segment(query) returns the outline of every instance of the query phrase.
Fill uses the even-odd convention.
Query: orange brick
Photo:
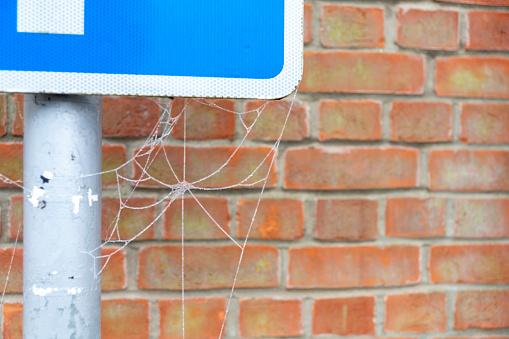
[[[292,199],[262,199],[258,207],[254,222],[252,223],[254,212],[258,204],[258,199],[239,199],[237,207],[237,237],[245,238],[251,224],[253,225],[249,234],[249,239],[277,240],[293,240],[302,238],[304,231],[304,206],[302,200]]]
[[[455,236],[463,238],[496,238],[509,237],[509,199],[499,198],[501,199],[455,199]]]
[[[435,50],[457,50],[459,46],[459,36],[458,31],[459,13],[455,11],[435,10],[437,11],[428,11],[416,9],[398,8],[398,33],[397,40],[398,44],[404,47]]]
[[[102,107],[103,119],[102,128],[103,136],[108,137],[133,138],[149,136],[153,131],[159,119],[160,112],[159,99],[155,99],[142,97],[102,97]]]
[[[23,171],[23,144],[18,142],[12,143],[0,143],[0,174],[5,177],[12,181],[15,181],[22,185]],[[0,176],[0,188],[14,187],[18,187],[16,184],[4,182]]]
[[[3,303],[3,315],[2,338],[7,339],[23,339],[23,307],[21,303]]]
[[[185,309],[184,325],[186,338],[218,339],[226,312],[226,298],[208,297],[206,298],[186,298],[184,303]],[[160,314],[160,320],[159,324],[160,330],[160,339],[178,339],[183,338],[182,331],[182,303],[181,299],[167,299],[157,301]],[[224,337],[225,330],[220,337]]]
[[[344,52],[340,51],[328,52],[305,51],[304,56],[304,71],[302,81],[299,88],[300,92],[313,92],[366,93],[416,94],[422,94],[424,83],[424,58],[412,54],[365,52]]]
[[[321,240],[348,240],[352,241],[361,240],[369,240],[376,239],[378,231],[377,225],[378,219],[378,201],[361,199],[347,199],[343,200],[337,199],[318,199],[316,209],[316,219],[314,231],[314,237]]]
[[[235,135],[235,101],[227,99],[212,100],[200,99],[190,99],[178,98],[173,100],[171,108],[171,117],[179,117],[178,121],[173,130],[173,136],[179,139],[184,139],[184,115],[186,120],[186,139],[195,140],[222,139],[233,139]]]
[[[459,291],[456,298],[454,318],[455,317],[454,329],[459,330],[465,330],[471,328],[492,329],[509,327],[509,290],[494,290],[490,291]]]
[[[439,142],[452,141],[453,108],[451,104],[440,102],[393,102],[391,108],[391,140],[395,141],[412,142],[420,143],[423,142]]]
[[[382,110],[381,103],[377,101],[367,100],[359,100],[357,101],[320,101],[319,110],[319,140],[322,141],[335,139],[344,140],[379,140],[382,136],[382,125],[381,120]]]
[[[228,237],[219,229],[216,223],[227,233],[230,234],[230,217],[228,205],[229,199],[225,198],[197,196],[199,203],[192,197],[184,199],[184,236],[186,240],[213,239],[224,239]],[[181,239],[182,234],[182,203],[181,199],[176,199],[166,210],[164,216],[163,235],[163,239],[169,239],[176,240]]]
[[[121,167],[126,161],[126,149],[124,145],[102,145],[102,171],[104,172],[114,170],[118,168],[118,174],[125,177],[125,168]],[[102,176],[102,184],[103,188],[107,188],[112,187],[117,188],[117,183],[122,183],[124,180],[120,178],[117,179],[117,173],[113,171],[114,172],[104,173]]]
[[[6,289],[6,293],[23,293],[23,248],[18,247],[16,248],[12,248],[0,249],[0,283],[2,287],[2,291],[10,268],[9,280]],[[12,261],[12,267],[11,264],[11,259]]]
[[[241,116],[246,127],[253,126],[247,137],[248,139],[269,140],[277,140],[280,136],[284,126],[282,140],[293,141],[298,141],[309,137],[309,108],[307,104],[296,101],[286,100],[273,101],[265,102],[267,101],[256,100],[246,102],[246,111],[254,111],[263,108],[258,118],[257,112],[251,112]],[[285,120],[288,118],[285,126]],[[263,107],[267,102],[267,106]]]
[[[209,147],[198,147],[186,146],[186,181],[192,183],[202,179],[219,170],[220,171],[208,179],[196,183],[196,187],[221,187],[240,184],[250,188],[256,182],[255,187],[261,187],[262,183],[258,181],[266,177],[272,160],[273,148],[265,146],[236,148],[227,146]],[[154,148],[151,153],[149,163],[151,164],[147,172],[153,177],[167,184],[176,184],[177,182],[167,162],[169,161],[179,180],[183,180],[184,156],[184,146],[163,146]],[[144,155],[137,158],[137,164],[135,165],[134,178],[139,178],[143,175],[142,168],[147,162],[148,156]],[[274,187],[277,181],[277,167],[275,162],[268,177],[267,187]],[[162,187],[162,185],[152,181],[140,182],[139,187]],[[148,152],[148,148],[135,150],[135,154]],[[256,170],[252,177],[249,176]]]
[[[420,270],[419,265],[420,250],[418,246],[389,246],[382,248],[374,246],[336,247],[323,247],[312,247],[290,248],[289,253],[289,264],[287,284],[287,288],[335,288],[358,287],[391,286],[414,284],[420,280]]]
[[[228,288],[232,286],[235,273],[237,269],[241,252],[239,247],[235,245],[218,246],[188,245],[185,248],[185,288],[190,290],[195,289],[204,290],[209,289]],[[140,250],[138,282],[140,288],[145,289],[181,290],[181,247],[176,245],[168,245],[166,246],[148,246]],[[277,248],[269,246],[254,245],[246,247],[236,286],[238,288],[273,287],[279,285],[279,252]]]
[[[505,51],[509,50],[509,38],[506,33],[509,32],[509,12],[503,12],[473,11],[471,12],[467,12],[467,39],[465,48],[468,50]]]
[[[304,6],[304,44],[310,43],[312,40],[312,4],[310,3],[305,3]]]
[[[101,274],[101,288],[103,291],[118,290],[125,289],[127,286],[126,257],[126,253],[125,250],[121,250],[114,254],[113,253],[118,249],[111,247],[103,247],[101,252],[102,256],[111,255],[108,260],[107,256],[102,258],[102,266],[105,267]]]
[[[509,263],[506,259],[509,254],[509,245],[503,244],[483,244],[481,245],[443,245],[431,246],[429,264],[431,279],[432,283],[480,283],[484,284],[501,283],[509,283]]]
[[[7,123],[7,98],[5,94],[0,94],[0,137],[4,136],[5,135],[7,131],[6,127]]]
[[[461,113],[461,118],[460,141],[467,143],[479,143],[483,144],[504,143],[509,143],[509,104],[483,103],[460,103]]]
[[[285,189],[313,189],[324,190],[347,189],[368,189],[414,187],[418,185],[418,164],[419,150],[409,148],[341,147],[328,147],[326,148],[299,148],[289,149],[285,155]]]
[[[375,334],[374,308],[375,304],[375,297],[355,297],[353,298],[319,299],[314,301],[313,308],[313,322],[312,329],[313,335],[338,335],[342,336],[357,335],[364,335]]]
[[[299,300],[284,300],[263,298],[265,299],[240,299],[239,324],[240,337],[256,338],[263,337],[294,337],[303,335],[302,314],[302,302]]]
[[[445,331],[447,319],[446,312],[446,297],[444,293],[432,293],[426,294],[420,293],[418,294],[392,295],[387,296],[385,301],[386,307],[386,320],[384,329],[389,332],[410,333],[434,332]]]
[[[429,185],[430,189],[435,190],[470,191],[505,191],[509,190],[509,155],[509,151],[497,150],[431,150],[429,158],[429,171],[430,181]]]
[[[445,2],[459,3],[475,5],[498,6],[509,6],[509,0],[436,0],[434,1]]]
[[[436,83],[436,93],[441,96],[477,97],[486,98],[509,98],[509,58],[489,57],[452,57],[448,58],[436,58],[436,71],[435,75]]]
[[[10,196],[9,225],[9,237],[12,241],[16,239],[21,240],[23,239],[23,195]]]
[[[110,300],[102,300],[101,305],[101,339],[122,339],[126,338],[133,339],[145,339],[149,337],[149,304],[148,300],[138,299],[133,300],[125,299],[114,299]]]
[[[430,198],[426,199],[410,198],[388,198],[386,204],[386,236],[391,237],[421,238],[430,237],[436,237],[445,235],[445,217],[446,199],[440,198]]]
[[[15,114],[13,123],[12,128],[12,135],[15,136],[23,136],[24,126],[23,122],[24,116],[24,94],[16,94],[12,95],[12,101],[15,107]]]
[[[321,16],[321,42],[324,47],[359,47],[384,48],[384,12],[382,8],[368,7],[338,6],[339,5],[323,5]]]
[[[155,225],[149,226],[157,217],[156,206],[148,207],[156,204],[156,198],[143,198],[131,197],[128,201],[124,200],[121,202],[127,206],[120,211],[120,203],[118,198],[108,198],[106,197],[102,199],[102,240],[129,240],[127,239],[139,240],[154,239],[154,231]]]

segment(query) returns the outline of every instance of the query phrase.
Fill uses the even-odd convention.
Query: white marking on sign
[[[92,195],[92,190],[90,187],[88,191],[88,196],[89,206],[92,207],[92,203],[98,201],[98,195]]]
[[[79,206],[81,199],[82,201],[83,196],[72,196],[72,201],[74,205],[73,213],[78,215],[80,206]]]
[[[25,33],[71,34],[74,35],[84,35],[84,11],[85,5],[84,0],[17,0],[17,31]]]
[[[46,193],[45,190],[36,186],[34,186],[32,193],[29,198],[28,201],[31,202],[34,207],[38,207],[39,205],[39,199]]]

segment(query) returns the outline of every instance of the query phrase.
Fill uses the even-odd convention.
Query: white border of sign
[[[95,95],[123,95],[146,96],[177,97],[241,98],[274,99],[285,97],[297,88],[302,76],[303,60],[303,0],[285,0],[284,66],[282,72],[274,78],[266,79],[222,78],[200,77],[168,76],[110,74],[98,74],[55,72],[10,71],[0,71],[0,92],[25,93],[43,93],[66,94]]]

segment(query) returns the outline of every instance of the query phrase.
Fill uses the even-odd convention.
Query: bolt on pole
[[[99,273],[101,265],[100,255],[101,225],[101,175],[94,175],[101,172],[101,147],[102,133],[101,102],[99,97],[59,95],[25,95],[24,108],[24,188],[23,277],[23,338],[37,339],[75,338],[100,339],[101,286]]]

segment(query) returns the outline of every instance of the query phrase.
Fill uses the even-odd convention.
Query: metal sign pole
[[[100,280],[98,274],[100,269],[99,250],[101,230],[101,175],[86,176],[101,171],[101,150],[102,128],[100,98],[82,96],[25,94],[24,167],[24,240],[23,287],[24,291],[23,332],[25,338],[100,338]]]

